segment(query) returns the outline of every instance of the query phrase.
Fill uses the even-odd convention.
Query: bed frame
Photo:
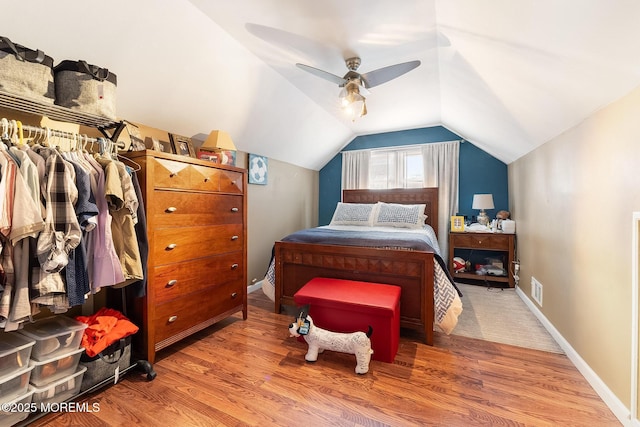
[[[314,277],[324,277],[398,285],[402,288],[400,305],[401,327],[412,329],[423,333],[426,344],[433,345],[434,297],[434,252],[381,249],[349,246],[325,245],[277,241],[275,245],[275,312],[279,313],[282,305],[295,305],[293,296],[301,287]],[[342,201],[346,203],[375,203],[379,201],[391,203],[410,204],[425,204],[426,223],[432,226],[437,236],[438,230],[438,188],[421,188],[415,189],[370,190],[344,190]]]

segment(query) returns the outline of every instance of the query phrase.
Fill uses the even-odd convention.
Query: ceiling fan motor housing
[[[352,71],[354,71],[358,69],[361,64],[361,59],[358,57],[353,57],[345,60],[347,68]]]

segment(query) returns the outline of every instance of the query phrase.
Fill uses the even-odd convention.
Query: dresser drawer
[[[244,190],[244,176],[242,173],[224,170],[220,170],[220,192],[242,194]]]
[[[177,161],[155,158],[150,161],[153,163],[153,174],[150,178],[155,188],[164,188],[187,189],[191,187],[191,165]]]
[[[192,165],[191,178],[192,189],[196,190],[211,191],[216,192],[220,191],[220,183],[221,171],[214,168],[196,165]]]
[[[244,268],[242,251],[226,254],[155,267],[150,273],[156,303],[160,304],[209,287],[221,285],[230,282],[237,282],[242,280]]]
[[[484,249],[509,250],[509,235],[478,234],[472,233],[466,233],[464,234],[452,234],[452,241],[455,247],[465,248]]]
[[[224,224],[241,224],[243,220],[243,195],[228,195],[209,193],[194,193],[159,190],[155,190],[154,195],[154,204],[147,209],[153,217],[155,227],[170,227]]]
[[[243,304],[242,283],[239,281],[227,283],[204,290],[157,306],[154,320],[155,330],[155,342],[157,343],[182,332],[196,325]]]
[[[158,229],[152,232],[154,261],[156,265],[179,262],[195,258],[200,258],[223,253],[241,251],[244,243],[242,224],[233,224],[231,225],[222,225],[182,228],[170,228]]]

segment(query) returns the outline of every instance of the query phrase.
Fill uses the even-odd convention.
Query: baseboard
[[[570,344],[548,320],[538,308],[526,295],[520,287],[515,286],[516,294],[520,297],[530,310],[538,319],[562,349],[574,365],[619,420],[623,426],[630,426],[630,419],[631,415],[630,411],[607,386],[600,378],[580,356]]]
[[[247,292],[248,294],[256,291],[262,288],[262,281],[259,281],[247,287]]]

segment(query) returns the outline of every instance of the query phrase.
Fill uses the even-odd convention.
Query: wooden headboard
[[[431,188],[411,188],[393,189],[371,190],[365,189],[343,190],[342,199],[343,203],[377,203],[378,201],[390,203],[407,204],[425,204],[426,224],[430,225],[438,237],[438,188],[433,187]]]

